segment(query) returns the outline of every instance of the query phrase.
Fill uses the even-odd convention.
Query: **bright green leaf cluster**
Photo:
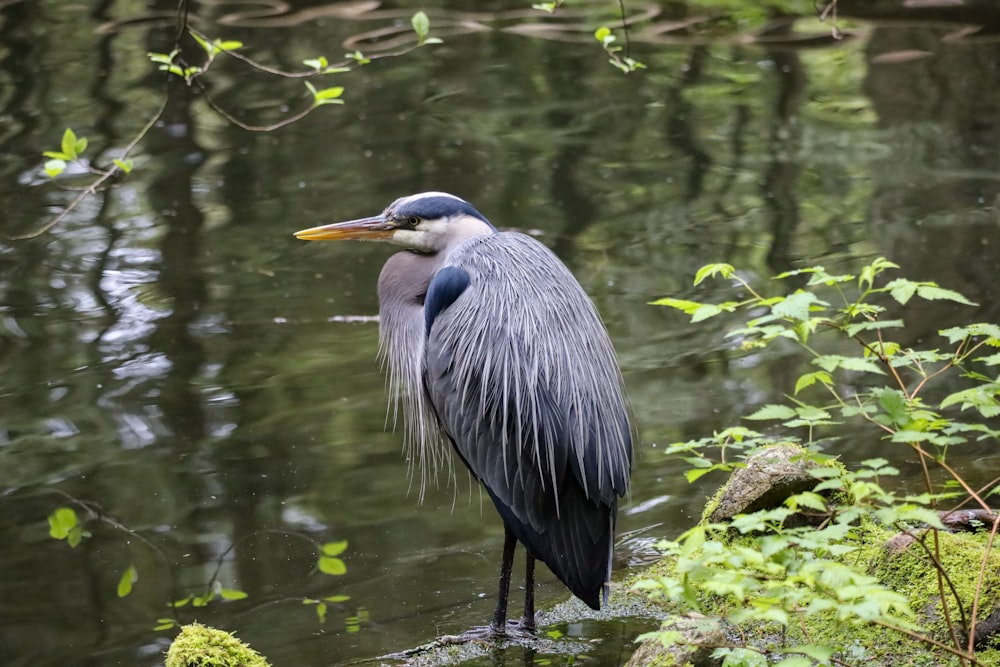
[[[204,607],[214,600],[219,599],[230,601],[244,599],[248,596],[246,592],[236,589],[224,587],[220,581],[214,580],[204,593],[197,595],[189,595],[173,602],[169,605],[174,608],[179,608],[190,604],[194,607]]]
[[[314,106],[320,106],[328,104],[344,104],[343,100],[339,99],[344,92],[344,88],[340,86],[330,87],[318,90],[309,82],[305,81],[305,86],[312,96]]]
[[[322,551],[317,562],[317,566],[320,571],[328,575],[337,576],[345,574],[347,570],[346,565],[343,560],[337,557],[347,549],[347,540],[342,541],[326,543],[322,547]]]
[[[620,70],[624,73],[630,73],[640,69],[645,69],[646,65],[631,57],[621,55],[622,47],[614,45],[616,38],[611,29],[606,26],[602,26],[595,30],[594,35],[595,39],[599,42],[604,50],[609,56],[609,63]]]
[[[438,38],[429,37],[430,27],[430,20],[424,11],[419,11],[411,17],[411,25],[418,38],[418,45],[441,44],[442,40]]]
[[[78,137],[71,128],[67,128],[62,135],[60,151],[43,151],[43,156],[51,158],[44,163],[44,171],[50,178],[54,178],[64,171],[68,162],[79,159],[81,155],[85,150],[88,144],[86,137]]]
[[[556,10],[562,6],[564,0],[557,0],[552,2],[534,3],[531,8],[553,14]]]
[[[61,540],[65,539],[70,546],[74,548],[80,544],[84,538],[91,537],[91,533],[87,531],[79,521],[75,511],[68,507],[59,507],[48,516],[49,534],[53,538]]]
[[[175,60],[180,53],[179,49],[175,49],[169,53],[147,52],[147,57],[154,63],[159,63],[158,69],[182,77],[185,81],[189,81],[195,76],[204,72],[203,68],[198,66],[189,66],[185,67],[179,64]]]

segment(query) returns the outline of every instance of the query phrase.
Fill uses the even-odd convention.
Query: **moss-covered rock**
[[[989,540],[994,514],[984,511],[968,520],[947,516],[942,519],[944,525],[967,531],[980,527],[979,532],[951,532],[918,527],[898,536],[875,520],[874,514],[862,514],[852,523],[849,536],[817,552],[833,566],[849,568],[878,588],[904,597],[915,614],[912,627],[904,631],[862,621],[864,613],[848,614],[838,621],[837,592],[815,590],[824,605],[806,613],[810,597],[808,583],[804,583],[802,609],[786,608],[787,624],[760,620],[742,623],[730,634],[735,643],[776,660],[789,646],[829,646],[845,664],[876,664],[882,666],[939,667],[964,664],[1000,665],[1000,550]],[[707,504],[702,524],[723,523],[739,514],[781,507],[785,497],[811,489],[816,483],[800,448],[782,445],[749,458],[745,469],[737,471],[727,485]],[[677,599],[684,576],[679,572],[676,554],[631,577],[628,584],[656,592],[669,591]],[[751,577],[763,575],[738,559],[758,552],[767,536],[757,532],[724,532],[716,534],[715,550],[733,548],[733,571],[744,571]],[[710,618],[731,619],[749,601],[706,593],[713,586],[692,586],[689,580],[681,597],[697,596],[697,607]],[[675,654],[663,651],[663,642],[653,638],[640,647],[629,666],[695,664],[687,655],[703,658],[708,652]],[[687,607],[655,598],[663,604],[664,632],[675,633]],[[707,647],[735,646],[733,642],[705,635],[701,639],[685,636],[679,641],[688,652],[698,642]],[[972,633],[977,663],[963,662],[956,653],[965,651]],[[780,567],[763,576],[780,577]],[[864,605],[866,598],[850,600],[850,604]],[[976,628],[969,628],[975,614]],[[720,574],[729,574],[723,564]]]
[[[739,514],[778,507],[790,496],[813,489],[819,480],[808,472],[822,465],[809,457],[809,453],[799,445],[788,443],[768,447],[746,458],[744,467],[737,469],[706,505],[702,519],[711,522],[724,522]]]
[[[664,625],[661,631],[678,633],[681,642],[670,644],[655,640],[642,643],[626,664],[626,667],[718,667],[722,661],[713,657],[714,647],[725,645],[728,641],[723,631],[722,624],[716,620],[698,616],[687,616],[673,619]]]
[[[227,632],[199,624],[193,623],[182,627],[180,633],[171,644],[166,656],[165,667],[271,667],[266,659],[246,644]]]

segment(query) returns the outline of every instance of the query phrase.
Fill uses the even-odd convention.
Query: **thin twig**
[[[975,658],[974,654],[969,654],[924,635],[908,629],[896,626],[881,620],[875,619],[871,623],[889,630],[903,634],[919,642],[929,644],[956,656],[957,658],[968,660],[973,665],[984,667],[986,666]]]
[[[81,191],[66,207],[63,211],[52,220],[33,232],[7,237],[11,240],[27,240],[36,238],[48,231],[68,216],[85,198],[96,193],[101,186],[122,170],[118,166],[112,166],[106,171],[102,172],[102,176]],[[161,106],[129,144],[125,148],[122,154],[122,159],[127,158],[129,154],[148,133],[162,116],[166,109],[167,102],[166,98]]]
[[[971,621],[969,625],[969,633],[967,649],[971,654],[974,650],[975,636],[975,629],[979,603],[981,598],[983,583],[985,579],[985,575],[994,540],[1000,527],[1000,514],[996,515],[981,562],[979,573],[977,579],[977,584],[971,611]]]

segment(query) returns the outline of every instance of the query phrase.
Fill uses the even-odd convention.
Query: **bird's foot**
[[[527,640],[534,640],[536,636],[536,627],[534,618],[523,617],[517,621],[509,620],[502,626],[492,623],[486,626],[476,627],[457,635],[446,635],[438,638],[440,642],[451,644],[458,644],[470,642],[494,642],[506,640],[517,642]]]
[[[491,623],[488,628],[494,638],[498,639],[503,638],[515,640],[530,639],[534,639],[536,635],[536,626],[534,617],[525,616],[516,621],[508,620],[503,627],[499,627],[495,624]]]

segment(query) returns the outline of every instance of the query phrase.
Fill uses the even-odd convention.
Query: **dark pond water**
[[[659,451],[670,442],[709,434],[788,391],[805,362],[791,351],[742,356],[722,338],[721,325],[693,327],[684,316],[646,304],[659,296],[722,298],[729,287],[690,288],[695,269],[708,262],[729,261],[755,280],[816,262],[842,273],[882,254],[903,265],[905,274],[959,290],[982,305],[975,309],[941,304],[905,312],[914,342],[959,321],[998,321],[1000,257],[1000,50],[996,12],[904,12],[894,3],[870,3],[859,20],[842,1],[838,41],[815,19],[764,21],[761,8],[731,15],[682,3],[633,5],[632,55],[649,68],[625,77],[611,66],[590,33],[615,18],[615,3],[574,3],[551,20],[523,3],[440,2],[429,5],[303,5],[263,20],[262,3],[193,3],[193,20],[208,36],[243,40],[248,57],[288,70],[321,53],[336,61],[347,48],[373,54],[410,44],[409,15],[425,6],[443,43],[326,79],[345,88],[344,106],[328,106],[276,132],[254,134],[225,121],[176,80],[169,90],[144,54],[172,50],[175,2],[137,3],[0,2],[0,547],[0,647],[5,665],[156,665],[174,630],[153,631],[170,601],[200,593],[213,579],[249,597],[178,610],[177,619],[234,628],[278,665],[332,665],[402,650],[485,621],[491,611],[502,528],[489,502],[460,475],[458,488],[431,488],[419,504],[395,433],[387,431],[384,380],[376,361],[375,282],[386,247],[298,243],[290,234],[300,228],[374,213],[398,195],[438,188],[466,197],[499,226],[531,231],[563,258],[596,301],[618,347],[639,434],[632,495],[619,518],[622,532],[672,536],[692,521],[716,479],[692,486]],[[39,153],[56,149],[67,125],[91,140],[86,154],[105,165],[135,136],[166,98],[165,112],[133,154],[135,171],[32,240],[12,240],[47,225],[78,193],[47,181]],[[305,106],[301,81],[276,79],[221,56],[205,81],[214,101],[248,124],[272,123]],[[550,628],[596,648],[581,654],[493,655],[481,663],[620,664],[642,623],[577,619]],[[90,537],[75,549],[49,537],[46,517],[60,506],[91,507]],[[879,440],[845,434],[830,442],[848,463],[880,454],[912,472],[914,463]],[[345,540],[346,574],[330,576],[314,571],[317,545]],[[987,449],[952,462],[974,481],[994,476],[999,458]],[[566,599],[565,590],[544,571],[538,604],[546,609]],[[139,575],[130,596],[118,599],[117,581],[131,563]],[[322,623],[305,599],[339,595]],[[632,541],[619,549],[620,572],[637,556]]]

